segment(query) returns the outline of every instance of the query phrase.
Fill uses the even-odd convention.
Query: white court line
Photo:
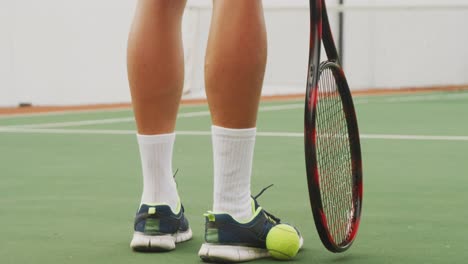
[[[60,122],[44,123],[8,126],[8,127],[29,128],[47,128],[70,127],[93,125],[110,124],[121,123],[134,122],[134,117],[126,117],[124,118],[110,118],[106,119],[86,120],[82,121]],[[284,105],[272,106],[261,107],[258,111],[264,112],[285,110],[302,108],[304,104],[288,104]],[[197,112],[182,113],[178,115],[178,118],[185,118],[196,117],[209,116],[211,112],[207,111],[199,111]]]
[[[72,114],[76,114],[97,113],[104,113],[123,112],[127,112],[133,110],[129,107],[117,107],[119,108],[108,109],[104,109],[72,110],[66,110],[49,112],[29,113],[16,113],[12,114],[0,115],[0,120],[5,119],[23,118],[24,116],[25,118],[32,117],[37,117],[58,116]]]
[[[426,101],[432,101],[441,99],[441,98],[445,100],[457,100],[461,99],[468,98],[468,93],[458,93],[454,94],[443,94],[443,96],[438,96],[434,94],[428,95],[417,95],[399,98],[389,98],[383,101],[390,102],[405,102]]]
[[[362,139],[376,139],[397,140],[412,140],[433,141],[468,141],[468,136],[442,136],[420,135],[402,135],[394,134],[396,135],[388,134],[363,134],[359,137]]]
[[[402,96],[378,97],[370,97],[364,98],[357,96],[354,99],[354,103],[357,104],[380,103],[391,103],[410,102],[414,102],[437,101],[445,101],[460,100],[468,98],[468,93],[462,92],[463,93],[443,94],[437,94],[415,95]]]
[[[108,113],[117,112],[125,112],[132,111],[132,107],[120,107],[122,108],[109,109],[105,109],[83,110],[72,110],[56,111],[52,112],[30,113],[24,113],[14,114],[0,115],[0,120],[3,119],[9,119],[25,117],[34,117],[53,116],[57,116],[70,114],[95,113],[105,113],[110,112]],[[277,107],[282,107],[280,106],[273,106],[269,107],[262,107],[267,109],[269,108],[273,109]],[[189,105],[185,106],[183,107],[197,107],[196,105],[192,106]],[[290,109],[287,107],[283,109]]]
[[[452,94],[434,94],[410,96],[390,97],[382,98],[374,97],[370,100],[366,99],[360,99],[358,96],[355,100],[355,105],[373,103],[381,103],[383,102],[388,103],[409,102],[426,101],[449,100],[456,100],[468,98],[468,93],[456,93]],[[6,126],[7,127],[30,128],[47,128],[70,127],[93,125],[109,124],[135,122],[133,117],[126,117],[124,118],[114,118],[90,120],[65,122],[58,122],[33,124]],[[268,106],[260,107],[258,111],[262,112],[277,111],[283,110],[300,109],[304,107],[303,103],[297,103],[293,104],[288,104],[273,106]],[[199,117],[211,115],[209,111],[199,111],[198,112],[180,113],[177,118]],[[375,99],[380,100],[376,102]]]
[[[93,135],[131,135],[129,134],[135,135],[137,131],[131,130],[97,130],[75,129],[67,129],[45,128],[34,128],[12,127],[0,127],[0,133],[24,133],[29,134],[27,133],[34,134],[67,134],[84,135],[88,134]]]
[[[32,128],[0,127],[0,133],[18,133],[41,134],[57,134],[98,135],[135,135],[137,131],[131,130],[98,130],[76,129],[44,129]],[[370,139],[393,140],[406,140],[429,141],[468,141],[468,136],[445,136],[423,135],[410,135],[388,134],[361,134],[361,139]],[[262,137],[275,137],[298,138],[303,138],[303,133],[289,132],[257,132],[257,136]],[[176,135],[193,136],[211,136],[211,131],[176,131]]]
[[[126,117],[124,118],[112,118],[104,119],[86,120],[82,121],[60,122],[45,123],[35,124],[19,125],[11,126],[9,127],[28,128],[46,128],[67,127],[71,127],[91,125],[112,124],[119,123],[123,123],[134,122],[134,117]],[[209,111],[202,111],[198,112],[185,113],[177,115],[179,118],[188,117],[205,116],[209,115]]]
[[[390,95],[359,95],[355,96],[355,103],[358,104],[373,102],[374,99],[387,98],[381,101],[390,102],[420,101],[445,100],[455,100],[464,98],[468,97],[468,93],[461,92],[457,92],[453,94],[420,95],[406,95],[394,97],[387,97]],[[89,113],[123,112],[129,111],[133,110],[129,107],[127,108],[123,107],[125,108],[107,109],[81,110],[69,110],[49,112],[39,113],[24,113],[16,114],[0,115],[0,120],[5,119],[10,119],[26,117],[56,116],[72,114]],[[444,96],[449,97],[444,99]],[[187,107],[194,107],[192,106],[184,106]],[[302,106],[304,104],[297,104]]]
[[[111,118],[107,119],[85,120],[81,121],[59,122],[48,123],[32,124],[21,125],[9,126],[6,127],[30,128],[46,128],[67,127],[81,126],[92,125],[111,124],[118,123],[122,123],[135,121],[133,117],[128,117],[126,118]]]

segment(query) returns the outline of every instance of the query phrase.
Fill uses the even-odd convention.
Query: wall
[[[125,65],[126,40],[134,7],[134,1],[94,0],[67,1],[59,0],[44,0],[40,1],[26,0],[18,1],[10,0],[6,1],[2,0],[2,11],[8,14],[6,17],[2,16],[2,32],[11,32],[11,34],[1,35],[0,82],[0,105],[5,106],[15,105],[21,102],[31,102],[38,105],[56,105],[129,102],[129,96]],[[8,43],[13,43],[13,48],[8,49]]]
[[[71,1],[57,0],[29,1],[0,0],[0,82],[0,106],[13,106],[22,101],[40,105],[58,105],[129,102],[129,95],[125,65],[126,40],[134,8],[134,1],[94,0]],[[460,34],[468,24],[468,8],[458,11],[352,11],[346,14],[345,52],[344,65],[349,77],[350,84],[353,89],[425,86],[468,83],[468,34]],[[266,73],[264,93],[300,93],[304,91],[308,46],[308,17],[307,0],[265,0],[269,42],[269,60]],[[211,1],[201,0],[190,0],[184,20],[184,41],[186,45],[187,74],[186,79],[187,97],[203,97],[203,59],[211,11],[209,7]],[[347,4],[382,4],[386,5],[403,4],[465,4],[465,0],[452,1],[422,0],[347,0]],[[336,22],[336,17],[332,11],[331,20]],[[328,1],[331,6],[336,1]]]
[[[446,7],[464,5],[463,9],[435,9],[402,11],[393,9],[381,9],[373,10],[351,9],[345,16],[344,66],[352,89],[419,87],[468,84],[468,34],[460,34],[457,28],[468,26],[468,10],[466,0],[413,0],[409,1],[399,0],[346,0],[347,5],[353,6],[372,5],[383,5],[387,7],[402,5],[420,6],[425,5],[442,5]],[[303,93],[308,50],[308,34],[309,16],[307,6],[308,1],[292,1],[270,0],[264,2],[266,6],[266,16],[269,44],[269,55],[265,80],[264,94],[286,93]],[[199,22],[191,25],[199,34],[192,49],[197,53],[191,64],[195,65],[188,86],[192,87],[192,97],[203,96],[203,55],[210,15],[209,1],[194,1],[196,7],[187,13],[198,13]],[[327,1],[333,30],[337,31],[337,10],[332,8],[339,1]],[[191,38],[187,43],[193,43]],[[285,9],[285,2],[289,6]]]
[[[16,93],[14,87],[12,66],[13,60],[13,42],[12,33],[13,29],[12,24],[12,14],[11,16],[12,9],[8,2],[0,1],[0,106],[12,104],[17,101]]]
[[[355,88],[367,88],[371,87],[382,88],[460,84],[468,84],[468,34],[462,33],[468,25],[468,10],[464,8],[457,11],[453,10],[399,11],[350,12],[346,15],[345,38],[345,66],[349,76],[351,86]],[[354,1],[358,2],[366,2],[383,3],[388,5],[409,4],[466,4],[466,0],[450,1],[426,1],[381,0],[379,1]]]

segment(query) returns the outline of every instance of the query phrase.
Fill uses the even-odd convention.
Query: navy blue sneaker
[[[241,262],[270,257],[270,255],[266,247],[266,236],[273,226],[280,224],[280,220],[261,208],[256,201],[257,195],[252,201],[253,216],[248,222],[240,222],[234,219],[231,215],[224,213],[219,214],[211,212],[205,214],[206,221],[205,230],[205,243],[202,244],[198,254],[203,261],[210,262]],[[297,230],[300,240],[300,248],[303,244],[303,238]]]
[[[133,250],[137,251],[150,252],[169,251],[175,249],[175,244],[189,240],[192,238],[192,233],[187,220],[184,215],[184,208],[179,203],[179,205],[175,214],[168,205],[156,205],[142,204],[135,218],[134,227],[134,234],[130,245]]]

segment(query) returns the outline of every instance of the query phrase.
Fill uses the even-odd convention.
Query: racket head
[[[354,106],[349,88],[343,70],[336,62],[327,61],[321,63],[314,83],[310,83],[307,88],[305,119],[305,142],[306,166],[310,200],[316,227],[322,242],[329,251],[338,253],[349,249],[355,238],[359,227],[362,205],[362,195],[363,191],[362,178],[362,166],[359,134]]]

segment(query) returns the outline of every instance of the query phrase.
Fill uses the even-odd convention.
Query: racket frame
[[[334,41],[324,0],[310,0],[310,21],[311,25],[308,76],[306,94],[305,117],[305,128],[304,132],[306,165],[309,194],[310,201],[317,231],[323,244],[329,251],[337,253],[346,251],[350,248],[356,236],[359,226],[360,218],[362,207],[362,167],[360,143],[356,116],[351,94],[345,75],[340,65],[338,53]],[[316,141],[316,130],[315,126],[316,118],[316,109],[318,97],[318,88],[320,73],[325,69],[331,69],[337,81],[338,89],[341,99],[347,122],[348,133],[350,142],[350,151],[352,158],[353,188],[353,203],[355,210],[352,220],[353,229],[344,244],[336,244],[328,229],[326,216],[323,209],[320,186],[320,177],[317,164]],[[329,61],[320,62],[321,44],[322,40]]]

